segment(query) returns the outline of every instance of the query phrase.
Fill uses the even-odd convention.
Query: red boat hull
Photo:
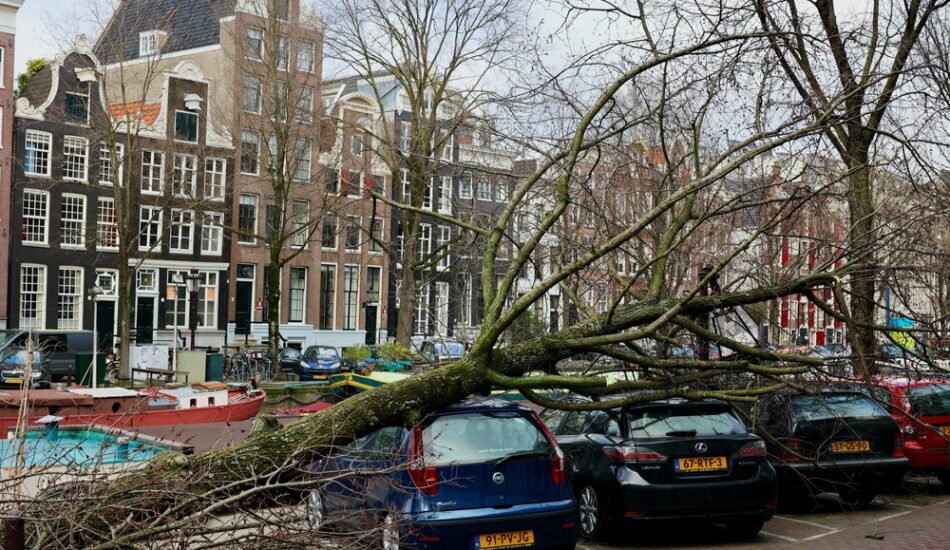
[[[78,426],[94,424],[109,427],[134,429],[140,427],[165,426],[187,424],[199,424],[237,422],[254,418],[262,406],[266,395],[263,391],[258,395],[237,400],[230,399],[226,405],[185,409],[177,409],[120,413],[114,414],[89,414],[65,415],[58,425],[65,426]],[[17,418],[0,418],[0,439],[6,439],[9,433],[16,429]],[[37,421],[45,415],[31,415],[28,426],[37,427]]]

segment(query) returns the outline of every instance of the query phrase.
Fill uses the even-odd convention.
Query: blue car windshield
[[[661,407],[629,410],[627,414],[629,419],[631,438],[658,438],[686,434],[701,436],[743,434],[748,433],[743,423],[727,409],[719,407],[700,407],[676,406],[674,407]]]
[[[545,435],[527,415],[515,412],[509,413],[474,413],[440,416],[423,429],[424,463],[428,466],[477,463],[494,461],[515,454],[530,453],[547,454],[553,452],[553,448]]]
[[[863,394],[855,393],[845,393],[816,396],[805,395],[795,396],[792,400],[792,406],[800,419],[808,421],[838,418],[867,418],[889,416],[885,409],[876,403],[869,397]]]
[[[336,360],[338,357],[335,349],[327,347],[309,347],[305,353],[305,358],[312,358],[324,360]]]

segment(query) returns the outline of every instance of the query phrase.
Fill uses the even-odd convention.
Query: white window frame
[[[309,274],[309,269],[305,266],[291,266],[288,271],[288,323],[302,324],[306,322],[307,291]],[[294,319],[294,293],[295,289],[293,288],[294,280],[293,274],[294,270],[303,270],[303,288],[299,290],[301,294],[300,303],[300,312],[299,319]]]
[[[241,138],[241,158],[242,160],[239,164],[238,169],[241,174],[250,175],[259,175],[260,171],[260,134],[256,132],[246,131],[242,131]],[[250,141],[246,141],[245,138],[252,136],[256,139],[253,143],[256,147],[256,151],[254,153],[254,158],[255,172],[250,172],[244,171],[243,160],[245,153],[245,146],[252,143]]]
[[[23,193],[22,220],[23,229],[20,233],[24,236],[21,240],[21,244],[28,246],[47,246],[49,243],[49,227],[50,195],[48,191],[33,189],[25,189]],[[27,195],[31,195],[37,197],[43,197],[43,213],[27,213]],[[42,240],[25,240],[26,234],[26,222],[28,219],[36,222],[35,228],[42,228]]]
[[[108,250],[113,251],[118,250],[118,231],[115,207],[115,201],[113,197],[105,197],[101,196],[97,197],[96,212],[96,246],[98,250]],[[111,232],[114,237],[112,240],[116,243],[112,246],[106,246],[101,244],[100,236],[104,227],[107,231],[110,226],[112,228]],[[101,215],[102,211],[101,204],[106,203],[111,204],[112,222],[103,222]]]
[[[62,160],[63,180],[84,183],[88,180],[89,156],[89,144],[88,139],[77,136],[70,136],[68,135],[63,137],[63,156]],[[67,175],[70,163],[74,163],[78,166],[78,170],[69,170],[78,174],[74,175]]]
[[[297,70],[307,73],[313,73],[314,71],[316,55],[316,47],[314,42],[308,41],[302,41],[298,44],[297,65]],[[309,67],[306,67],[301,64],[301,60],[307,57],[301,57],[302,54],[309,50]]]
[[[402,181],[402,191],[400,197],[400,201],[407,205],[411,204],[411,183],[410,185],[408,170],[406,169],[401,169]]]
[[[192,253],[194,248],[195,226],[195,211],[186,209],[172,209],[170,213],[169,228],[169,253]],[[184,241],[187,241],[187,246],[181,246]],[[178,245],[174,246],[172,243],[178,240]]]
[[[161,195],[164,191],[164,169],[165,155],[163,151],[146,150],[142,152],[141,175],[141,191],[143,194],[156,195]],[[155,174],[156,168],[158,173],[157,178]],[[146,161],[146,155],[148,155],[148,161]],[[157,182],[157,189],[154,188]]]
[[[360,313],[359,309],[360,295],[360,266],[353,264],[344,264],[343,277],[343,305],[344,313],[342,330],[347,331],[354,331],[359,329],[359,321]],[[348,289],[352,283],[350,275],[355,273],[355,288]],[[347,323],[352,320],[352,324]],[[348,300],[352,297],[351,301]]]
[[[285,35],[278,35],[277,49],[275,57],[275,65],[277,70],[285,72],[289,70],[290,62],[290,46],[291,42],[289,37]]]
[[[440,250],[439,254],[440,256],[436,266],[439,271],[445,271],[449,269],[451,262],[451,255],[448,249],[441,248],[446,244],[451,241],[451,228],[447,226],[442,225],[438,226],[439,232],[436,246]]]
[[[306,248],[309,241],[309,234],[308,225],[310,221],[309,215],[310,213],[310,201],[305,199],[294,199],[291,204],[291,218],[290,220],[292,232],[292,246],[296,248]],[[297,211],[298,205],[305,205],[302,213]],[[301,214],[304,219],[299,219]]]
[[[458,195],[459,199],[470,200],[472,199],[472,191],[473,179],[471,175],[462,175],[459,179],[459,186]],[[467,187],[462,184],[467,181]]]
[[[431,253],[432,243],[432,225],[427,223],[421,223],[419,226],[419,231],[417,255],[417,259],[421,261],[425,260],[427,256]]]
[[[173,134],[176,142],[180,143],[197,144],[200,140],[200,118],[199,113],[187,110],[175,110],[175,120],[174,118],[175,127],[173,130]],[[178,135],[177,124],[178,114],[184,114],[195,117],[195,137],[194,141],[179,138]]]
[[[245,28],[244,53],[246,58],[258,61],[263,61],[265,30],[252,26],[248,26]],[[253,39],[257,40],[257,50],[252,57],[248,52],[249,41],[255,32],[259,35]]]
[[[242,103],[242,108],[243,112],[257,115],[261,114],[263,99],[263,80],[258,76],[245,74],[244,77]],[[257,95],[255,104],[252,110],[248,108],[248,99],[247,95],[248,89],[248,84],[249,80],[253,80],[257,82],[256,91]]]
[[[334,251],[339,248],[339,216],[335,215],[324,215],[321,224],[321,250]],[[335,223],[333,247],[328,247],[324,245],[324,233],[327,220],[333,220]]]
[[[297,182],[305,182],[309,181],[311,177],[312,161],[312,143],[309,139],[301,138],[297,138],[294,151],[295,163],[294,169],[291,174],[293,180]],[[302,171],[305,175],[304,177],[299,177]],[[303,163],[305,160],[305,169]]]
[[[24,329],[42,329],[46,328],[45,324],[47,287],[47,266],[40,264],[29,264],[25,263],[20,265],[19,294],[19,328]],[[30,317],[31,321],[27,322],[24,313],[24,305],[28,303],[24,298],[28,294],[35,294],[35,309],[36,317]],[[24,286],[25,272],[30,269],[36,269],[36,288],[35,292],[27,292]]]
[[[60,230],[61,248],[67,248],[84,249],[86,245],[86,196],[84,195],[69,193],[64,193],[61,198],[60,213]],[[68,216],[69,212],[64,211],[68,201],[78,200],[79,210],[78,210],[79,215],[77,220]],[[69,228],[76,227],[80,242],[78,243],[67,243],[67,234],[73,233]],[[68,227],[67,224],[73,224]]]
[[[138,251],[144,251],[161,250],[163,211],[161,207],[148,205],[141,205],[139,212]],[[147,246],[142,244],[142,238],[144,234],[149,234]],[[156,229],[153,236],[151,231],[145,232],[145,224]],[[158,216],[153,216],[153,212],[157,212]]]
[[[432,211],[433,207],[434,199],[435,176],[430,177],[423,197],[422,208]]]
[[[226,194],[227,170],[227,160],[222,158],[207,157],[205,161],[204,184],[203,195],[205,199],[215,201],[223,201]]]
[[[219,256],[222,254],[223,246],[223,226],[224,214],[217,212],[204,212],[201,233],[201,255]],[[216,246],[210,247],[206,246],[206,243],[212,243]]]
[[[382,253],[384,248],[382,243],[385,243],[385,229],[384,218],[380,217],[377,217],[372,220],[370,227],[370,233],[368,243],[368,251],[372,254],[378,254]],[[374,242],[374,228],[379,226],[379,236]]]
[[[439,204],[439,212],[447,214],[452,214],[452,193],[453,189],[452,184],[452,178],[448,176],[442,176],[441,178]]]
[[[429,327],[430,313],[429,309],[430,303],[430,290],[428,284],[417,290],[416,295],[416,303],[414,308],[413,323],[413,331],[414,335],[424,335],[428,334]]]
[[[34,130],[27,130],[25,136],[24,174],[27,176],[51,178],[52,150],[53,137],[51,133]],[[30,165],[26,162],[26,158],[30,156],[31,151],[33,151],[35,160],[39,160],[39,154],[45,154],[45,171],[39,172],[31,171],[26,168]],[[37,145],[44,145],[46,148],[38,148]],[[33,168],[39,163],[34,161]]]
[[[358,252],[361,248],[362,240],[360,236],[362,232],[362,216],[347,215],[345,218],[344,245],[344,249],[349,252]],[[352,226],[352,222],[355,222],[357,241],[354,247],[349,246],[349,238],[350,230]]]
[[[196,197],[197,183],[198,156],[192,154],[176,153],[173,162],[173,196],[180,197]],[[178,175],[185,174],[187,170],[190,170],[190,182],[183,181],[179,182]],[[190,161],[190,167],[188,166],[186,161]],[[185,192],[180,192],[187,189]]]
[[[318,318],[316,324],[318,330],[335,330],[335,323],[336,319],[335,315],[338,295],[337,290],[337,264],[333,263],[320,263],[321,270],[320,275],[320,287],[318,293]],[[332,299],[327,302],[329,310],[329,314],[330,324],[329,328],[324,328],[322,324],[323,316],[323,294],[325,283],[325,272],[324,268],[331,268],[328,270],[332,276]]]
[[[449,322],[449,300],[450,294],[449,287],[449,283],[444,281],[437,281],[435,284],[435,305],[434,310],[436,318],[436,334],[447,334]]]
[[[80,267],[61,266],[58,271],[57,286],[57,330],[81,330],[83,322],[83,292],[84,288],[83,284],[84,270]],[[63,278],[64,272],[74,274],[74,281],[71,294],[63,285]],[[65,320],[62,316],[64,305],[71,305],[73,314],[71,318]],[[71,303],[65,301],[68,297]]]
[[[114,182],[112,178],[103,179],[103,175],[110,175],[114,176],[116,173],[115,168],[112,164],[113,154],[106,143],[100,143],[99,152],[99,169],[98,184],[102,186],[113,186]],[[115,179],[122,185],[124,173],[124,144],[120,143],[116,143],[114,156],[118,163],[118,177]]]

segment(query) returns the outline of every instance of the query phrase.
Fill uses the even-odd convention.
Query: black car
[[[574,488],[579,507],[582,534],[587,537],[600,537],[625,522],[640,522],[662,519],[691,519],[723,522],[731,532],[740,537],[753,537],[774,514],[776,499],[776,473],[767,460],[765,444],[758,436],[750,434],[728,404],[721,401],[670,399],[605,411],[570,412],[548,409],[542,416],[569,458]]]
[[[768,398],[755,409],[757,429],[766,439],[771,461],[778,472],[781,500],[788,508],[807,508],[814,504],[814,495],[821,492],[837,492],[846,503],[865,504],[871,502],[878,492],[896,487],[901,483],[908,464],[903,448],[903,436],[897,424],[884,408],[863,392],[846,390],[828,390],[811,394],[779,393]]]
[[[8,348],[0,352],[0,386],[21,386],[26,380],[26,366],[29,362],[30,356],[25,349]],[[32,364],[30,370],[29,382],[32,387],[41,388],[49,388],[51,379],[49,366],[50,362],[49,354],[39,351],[34,351],[32,355]]]

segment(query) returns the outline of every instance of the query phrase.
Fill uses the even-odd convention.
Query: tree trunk
[[[417,259],[419,246],[418,238],[420,214],[406,210],[402,210],[400,214],[403,230],[403,249],[401,255],[402,262],[401,285],[399,289],[400,306],[397,313],[396,339],[399,344],[411,349],[411,341],[416,299],[416,283],[415,276],[418,263]]]
[[[875,250],[878,245],[874,223],[874,205],[871,183],[870,168],[866,161],[849,167],[853,172],[848,179],[849,193],[850,221],[851,227],[849,238],[852,264],[857,264],[857,268],[851,273],[851,314],[855,323],[849,328],[849,336],[855,356],[854,365],[857,371],[862,374],[874,374],[875,333],[873,329],[875,314],[875,297],[876,281],[879,274],[875,259]],[[859,161],[867,157],[857,155]]]
[[[268,338],[268,353],[276,368],[278,364],[282,342],[280,332],[280,283],[281,273],[279,251],[279,247],[275,258],[274,249],[272,246],[271,251],[270,266],[266,269],[267,287]]]

